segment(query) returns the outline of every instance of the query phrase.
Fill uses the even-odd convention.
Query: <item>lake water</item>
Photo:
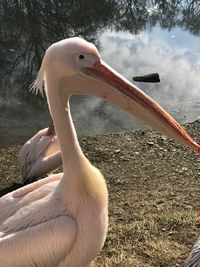
[[[95,2],[89,1],[85,4],[81,1],[74,4],[70,1],[71,5],[62,7],[64,1],[58,1],[49,6],[43,1],[35,1],[36,6],[26,6],[25,2],[19,11],[20,6],[14,5],[10,7],[2,6],[1,11],[4,17],[2,35],[4,42],[0,44],[1,54],[0,74],[2,75],[0,98],[0,144],[12,144],[25,141],[40,129],[48,126],[50,119],[46,104],[41,104],[42,100],[28,93],[28,86],[34,79],[45,49],[53,42],[65,37],[78,35],[94,42],[98,47],[103,59],[111,66],[131,81],[134,76],[158,72],[161,80],[159,84],[134,83],[146,92],[164,107],[180,122],[192,121],[200,118],[200,12],[199,1],[100,1]],[[71,106],[73,118],[78,134],[90,135],[113,132],[118,132],[139,129],[144,126],[112,105],[97,98],[86,96],[76,96],[71,98]],[[9,12],[14,12],[22,12],[11,19]],[[19,21],[19,14],[23,15],[24,23],[22,26]],[[55,24],[50,25],[50,15],[55,17]],[[34,9],[36,13],[31,18],[26,15]],[[18,37],[16,32],[21,29],[21,33]],[[41,14],[48,12],[44,18]],[[9,5],[10,1],[3,1]]]

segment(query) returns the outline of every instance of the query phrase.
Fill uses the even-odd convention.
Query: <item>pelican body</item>
[[[195,150],[199,151],[199,146],[175,120],[158,104],[139,89],[110,67],[102,60],[98,51],[94,45],[80,38],[75,37],[63,40],[52,45],[47,49],[39,72],[33,88],[37,91],[42,91],[42,85],[44,79],[48,105],[53,121],[61,152],[63,165],[63,173],[53,175],[23,187],[0,198],[0,266],[13,267],[86,267],[103,247],[107,233],[108,223],[108,194],[105,180],[100,171],[93,166],[84,155],[79,144],[70,113],[69,99],[72,94],[87,94],[97,96],[113,103],[156,129],[160,132],[190,147]]]

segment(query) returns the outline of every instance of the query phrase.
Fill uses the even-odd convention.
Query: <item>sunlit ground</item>
[[[106,178],[108,184],[109,196],[109,230],[104,248],[92,264],[91,267],[110,266],[116,266],[153,267],[159,266],[166,267],[183,266],[185,260],[193,244],[198,237],[200,230],[200,220],[196,215],[200,208],[200,195],[199,191],[200,171],[200,158],[194,152],[152,132],[140,132],[135,133],[105,135],[85,138],[81,138],[81,145],[88,158],[102,171]],[[6,187],[14,182],[18,182],[17,157],[19,147],[15,147],[0,149],[0,166],[1,188]],[[194,137],[198,138],[199,134],[199,123],[195,122],[189,129],[191,133]]]

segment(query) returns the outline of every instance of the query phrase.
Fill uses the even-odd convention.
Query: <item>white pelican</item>
[[[113,103],[152,126],[162,133],[171,137],[199,152],[200,147],[172,117],[154,101],[110,67],[103,62],[98,51],[94,45],[80,38],[69,38],[56,43],[48,48],[45,55],[34,86],[38,90],[42,90],[42,83],[44,78],[49,108],[54,124],[61,151],[64,174],[56,174],[23,187],[0,198],[0,266],[11,267],[85,267],[91,262],[102,248],[106,237],[108,222],[108,195],[105,181],[99,170],[92,166],[83,153],[79,144],[70,113],[69,99],[72,94],[89,94],[101,97]]]
[[[23,185],[33,182],[56,169],[62,165],[61,151],[60,150],[58,141],[55,132],[54,127],[52,122],[48,128],[41,130],[37,133],[29,140],[23,145],[19,153],[19,157],[18,157],[20,173],[21,181]],[[134,81],[155,83],[160,82],[159,73],[152,73],[146,75],[133,77]]]
[[[55,133],[54,127],[52,122],[49,128],[44,128],[46,129],[41,130],[37,133],[29,140],[23,145],[19,153],[19,157],[18,157],[20,173],[22,184],[27,184],[35,181],[40,178],[46,174],[51,172],[60,166],[62,163],[61,153],[58,141],[57,142],[57,137]]]

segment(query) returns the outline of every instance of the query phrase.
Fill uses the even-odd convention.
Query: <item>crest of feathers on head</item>
[[[30,91],[35,92],[36,94],[40,93],[43,97],[44,95],[44,90],[45,86],[44,81],[45,81],[44,77],[45,79],[45,75],[46,63],[45,56],[44,56],[39,72],[38,72],[36,80],[30,85]]]

